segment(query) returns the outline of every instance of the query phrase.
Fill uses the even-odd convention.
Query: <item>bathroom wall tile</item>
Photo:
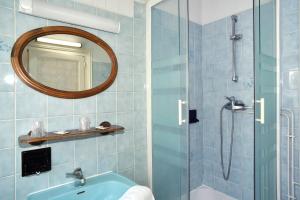
[[[48,187],[48,175],[46,172],[45,174],[35,175],[27,177],[21,177],[21,175],[16,175],[16,199],[19,200],[26,200],[26,196],[30,193],[44,189]]]
[[[1,115],[0,116],[0,120],[6,120],[13,119],[14,115],[14,93],[2,92],[0,94],[0,106],[1,104],[0,111]]]
[[[132,131],[126,131],[122,134],[117,135],[117,152],[119,153],[128,151],[128,150],[133,148],[134,144],[134,140]]]
[[[96,125],[98,125],[102,122],[107,121],[111,123],[112,124],[116,124],[116,114],[114,113],[98,113],[97,120],[98,123],[100,123]]]
[[[69,130],[73,129],[74,125],[73,116],[61,116],[59,117],[52,117],[48,118],[48,131],[58,131]]]
[[[46,117],[47,111],[47,97],[44,95],[40,93],[36,92],[32,93],[16,93],[16,117],[17,119],[30,118],[35,118]]]
[[[0,156],[1,160],[0,165],[0,177],[8,176],[13,175],[14,171],[14,149],[2,149],[4,150],[0,150]]]
[[[134,19],[134,37],[144,37],[145,39],[146,33],[146,27],[145,20],[139,19]]]
[[[51,116],[57,116],[68,115],[72,115],[73,113],[73,100],[57,98],[53,97],[48,97],[48,115]]]
[[[145,4],[139,3],[135,3],[134,6],[134,18],[137,19],[145,19],[145,14],[146,12],[145,9],[146,11],[145,6],[146,8]]]
[[[0,0],[0,6],[6,7],[9,8],[13,8],[14,6],[14,1],[4,0]]]
[[[85,175],[86,176],[90,176],[97,173],[97,154],[95,153],[91,154],[91,152],[97,152],[97,149],[96,138],[87,138],[89,139],[77,140],[75,143],[75,167],[81,167]]]
[[[141,73],[142,74],[138,73],[139,74],[135,73],[134,76],[134,91],[137,92],[145,91],[146,77],[146,75]]]
[[[145,92],[135,92],[134,95],[134,110],[137,111],[142,111],[146,112],[147,103],[147,99],[146,94]]]
[[[0,63],[9,63],[10,61],[11,48],[12,48],[14,41],[12,37],[11,37],[0,35]]]
[[[32,16],[31,16],[17,12],[16,15],[16,32],[18,37],[22,34],[28,31],[33,29],[38,28],[45,26],[46,26],[47,22],[46,24],[47,21],[44,19]]]
[[[139,130],[134,130],[134,143],[136,148],[139,147],[146,147],[147,145],[147,131],[145,129],[141,129]]]
[[[128,55],[132,56],[133,54],[133,38],[130,36],[119,36],[117,39],[117,49],[118,53],[125,54],[123,55]]]
[[[95,97],[90,97],[82,99],[78,99],[74,100],[74,113],[78,115],[80,115],[91,114],[96,113],[96,97],[94,96]]]
[[[121,36],[127,36],[132,37],[133,33],[133,19],[129,17],[126,17],[122,16],[119,18],[120,22],[121,30],[118,36],[120,37]]]
[[[144,49],[146,48],[146,41],[144,37],[138,37],[138,36],[134,38],[134,55],[137,56],[145,56],[145,53]]]
[[[66,177],[66,173],[71,173],[73,172],[75,168],[74,169],[73,163],[67,163],[65,164],[54,166],[53,167],[49,173],[49,186],[55,186],[74,181],[74,178],[68,178]]]
[[[134,168],[128,168],[130,169],[122,170],[118,171],[119,174],[128,178],[129,179],[134,180]]]
[[[117,111],[120,112],[128,112],[133,110],[133,93],[129,92],[118,92],[117,95]]]
[[[129,112],[127,113],[118,113],[117,116],[117,124],[123,126],[127,132],[128,131],[129,131],[133,129],[133,125],[134,121],[133,116],[134,116],[133,113]]]
[[[10,64],[0,64],[0,92],[13,92],[14,90],[14,82],[15,84],[14,73],[12,67]]]
[[[7,148],[12,148],[14,145],[15,134],[15,130],[14,121],[0,121],[0,149]]]
[[[129,149],[128,151],[120,153],[118,153],[118,172],[123,171],[130,169],[134,167],[134,155],[133,151],[134,151],[133,149]]]
[[[117,154],[110,154],[110,152],[106,152],[106,154],[104,154],[101,156],[99,156],[99,165],[98,163],[99,168],[98,172],[101,173],[107,172],[110,171],[117,172]]]
[[[52,158],[52,164],[53,166],[66,164],[67,163],[73,163],[74,165],[74,151],[75,147],[74,145],[74,141],[63,141],[65,142],[61,142],[50,144],[49,146],[51,147],[52,151],[51,150]]]
[[[97,105],[98,113],[116,112],[116,93],[114,92],[101,92],[97,97]]]
[[[133,62],[136,60],[131,57],[133,56],[123,54],[119,54],[117,55],[118,63],[118,69],[120,73],[127,73],[132,74],[133,70]]]
[[[12,37],[13,37],[14,31],[14,10],[9,8],[0,7],[0,24],[1,28],[0,33],[2,35],[6,35]]]
[[[101,157],[105,157],[106,154],[116,154],[117,152],[117,143],[116,136],[108,135],[107,136],[99,137],[98,140],[98,153],[100,156]]]
[[[15,194],[14,190],[15,186],[14,176],[10,176],[6,177],[0,178],[0,193],[2,197],[5,197],[5,200],[14,200],[15,198]]]
[[[139,56],[135,55],[134,58],[134,64],[133,62],[134,68],[134,72],[137,73],[145,73],[146,71],[146,63],[145,59],[146,60],[144,56]]]
[[[143,111],[136,111],[134,114],[134,128],[135,130],[144,129],[146,128],[146,121],[147,123],[146,119],[147,121],[145,114],[145,112]]]
[[[133,74],[121,73],[119,73],[117,79],[117,83],[118,91],[123,92],[132,92],[133,90],[133,82],[134,82],[133,78]]]

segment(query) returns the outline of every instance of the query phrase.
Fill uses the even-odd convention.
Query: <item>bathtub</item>
[[[194,200],[236,200],[236,199],[227,195],[223,193],[213,189],[207,186],[203,185],[191,191],[190,196],[192,197],[189,199]]]

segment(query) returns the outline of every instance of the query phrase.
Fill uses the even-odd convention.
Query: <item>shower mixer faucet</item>
[[[246,110],[246,107],[243,101],[239,100],[236,100],[236,98],[234,96],[228,97],[225,96],[225,98],[229,101],[226,105],[225,103],[225,109],[233,111],[244,110]]]

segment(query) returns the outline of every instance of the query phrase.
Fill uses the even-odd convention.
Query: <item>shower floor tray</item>
[[[204,185],[201,186],[191,191],[190,196],[191,194],[191,200],[238,200],[234,198],[216,190],[214,190],[214,189]]]

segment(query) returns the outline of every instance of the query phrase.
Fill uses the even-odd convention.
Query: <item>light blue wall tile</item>
[[[74,150],[75,146],[74,145],[74,141],[63,141],[65,142],[61,142],[50,144],[52,157],[52,164],[53,166],[66,164],[67,163],[73,163],[74,165]]]
[[[19,200],[26,200],[26,196],[30,193],[44,189],[48,187],[48,175],[47,173],[45,174],[35,175],[28,177],[21,177],[21,175],[16,175],[16,199]]]
[[[127,73],[132,74],[133,70],[133,61],[134,61],[136,60],[132,58],[132,56],[122,54],[118,54],[117,59],[118,57],[118,69],[120,73]]]
[[[0,177],[9,176],[13,175],[14,173],[14,154],[14,149],[2,149],[4,150],[0,150],[0,156],[1,160],[0,165]]]
[[[117,101],[116,93],[114,92],[101,92],[97,97],[97,108],[99,113],[114,112],[116,111],[116,99]]]
[[[0,35],[0,63],[9,63],[10,61],[10,57],[11,49],[13,45],[13,41],[14,41],[12,37],[11,37]]]
[[[40,93],[36,92],[32,93],[16,93],[16,118],[18,119],[31,118],[37,118],[46,117],[47,111],[47,97],[44,95]]]
[[[133,116],[134,117],[133,113],[129,112],[130,113],[118,113],[117,116],[117,124],[118,124],[124,127],[126,131],[134,129],[133,128],[134,120]]]
[[[133,79],[133,74],[121,73],[119,73],[117,79],[117,85],[118,91],[123,92],[132,92],[133,90],[133,84],[134,80]]]
[[[8,176],[10,177],[6,177],[0,178],[0,193],[2,197],[5,197],[5,200],[15,200],[15,194],[14,190],[15,186],[14,176]]]
[[[98,140],[98,154],[99,154],[101,158],[101,156],[105,157],[106,154],[116,154],[117,152],[117,145],[116,136],[106,135],[108,136],[99,137]]]
[[[12,148],[14,145],[15,134],[15,130],[14,121],[0,121],[0,149],[7,148]]]
[[[94,96],[95,97],[90,97],[82,99],[78,99],[74,100],[74,113],[78,115],[91,114],[96,113],[96,97]]]
[[[87,138],[89,139],[77,140],[75,143],[75,167],[81,167],[85,175],[86,176],[90,176],[97,173],[97,154],[95,153],[90,154],[92,153],[90,152],[97,152],[97,149],[96,138]]]
[[[0,7],[0,24],[1,28],[0,33],[2,35],[7,35],[11,37],[13,37],[14,33],[14,10],[9,8]]]
[[[57,116],[68,115],[72,115],[73,113],[73,100],[63,99],[61,99],[53,97],[48,97],[48,115],[51,116]]]
[[[14,115],[14,93],[5,93],[1,92],[0,95],[0,106],[1,104],[0,110],[1,114],[0,116],[0,120],[6,120],[13,119]]]
[[[12,67],[10,64],[0,64],[0,91],[3,92],[13,92],[14,90],[14,85],[15,81],[14,74]]]
[[[1,6],[9,8],[13,8],[14,6],[14,1],[10,0],[0,0],[0,6]]]
[[[49,186],[55,186],[59,185],[73,181],[75,181],[73,177],[69,178],[66,177],[66,173],[71,173],[75,170],[74,169],[73,163],[67,163],[65,164],[54,166],[53,167],[49,173]]]
[[[138,147],[143,148],[141,147],[146,147],[147,145],[147,131],[142,129],[140,130],[134,130],[134,143],[136,148]]]
[[[133,54],[133,38],[130,36],[122,36],[122,35],[117,38],[117,49],[118,53],[119,53],[132,56]]]
[[[135,150],[131,149],[127,151],[126,152],[118,153],[118,169],[119,173],[120,171],[124,171],[130,169],[134,167],[134,155],[133,151]]]
[[[133,93],[125,92],[118,92],[117,95],[117,111],[120,112],[129,112],[133,110],[133,103],[134,105],[133,98]]]
[[[112,171],[117,172],[117,154],[109,154],[109,152],[107,152],[107,153],[101,156],[99,156],[99,165],[98,163],[99,167],[99,173],[107,172],[108,171]]]
[[[16,15],[16,30],[17,36],[19,36],[28,31],[33,29],[38,28],[45,26],[47,24],[45,19],[40,18],[31,16],[17,12]]]
[[[117,135],[117,151],[118,153],[125,152],[132,148],[134,145],[134,140],[132,131],[126,131],[122,134]]]
[[[74,125],[73,116],[61,116],[59,117],[52,117],[48,118],[48,131],[58,131],[69,130],[73,129]]]
[[[134,6],[134,18],[137,19],[145,19],[146,11],[145,6],[146,8],[145,4],[137,3],[135,3]]]
[[[118,173],[123,176],[127,177],[129,179],[134,180],[134,168],[130,168],[125,170],[120,170]]]

